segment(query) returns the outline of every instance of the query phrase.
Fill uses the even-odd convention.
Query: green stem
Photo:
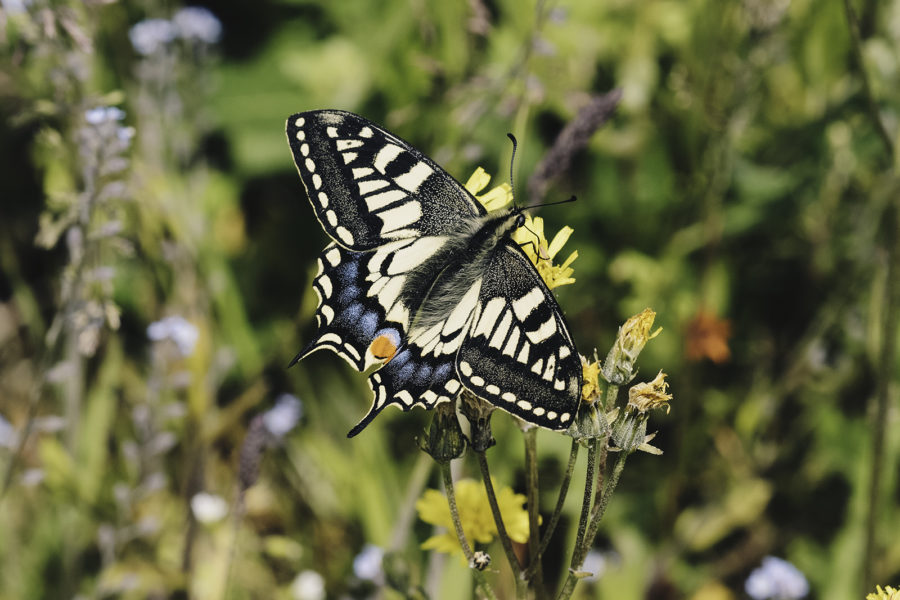
[[[900,302],[900,240],[897,228],[900,223],[900,212],[892,203],[885,212],[888,253],[885,277],[884,310],[881,345],[877,373],[872,445],[872,458],[869,478],[868,504],[865,531],[865,549],[863,563],[863,589],[870,590],[875,586],[874,567],[876,561],[878,533],[878,519],[882,499],[883,475],[885,471],[885,451],[891,383],[895,376],[894,369],[897,349],[896,342],[900,312],[897,307]]]
[[[877,133],[883,144],[891,161],[892,166],[896,167],[896,158],[894,154],[894,146],[890,135],[882,119],[866,72],[862,53],[859,27],[856,15],[849,0],[844,0],[844,8],[851,40],[851,50],[858,69],[869,114]]]
[[[557,502],[549,523],[546,528],[537,555],[542,557],[548,546],[560,518],[573,473],[580,446],[577,440],[573,439],[568,464],[562,482]],[[532,560],[525,574],[525,579],[529,579],[539,561]]]
[[[455,497],[453,481],[449,461],[442,461],[440,465],[451,516],[457,536],[466,559],[470,567],[471,572],[476,582],[476,585],[489,600],[496,600],[496,596],[487,581],[483,573],[474,567],[475,561],[474,554],[465,536],[459,514]]]
[[[585,558],[599,529],[599,525],[607,507],[610,498],[616,487],[628,454],[620,453],[612,473],[605,486],[603,494],[591,515],[591,521],[582,544],[575,549],[571,567],[563,587],[556,600],[566,600],[570,598],[579,579],[576,574],[582,567]]]
[[[543,597],[543,574],[539,552],[540,531],[539,526],[539,487],[537,463],[537,427],[532,427],[524,432],[526,473],[526,487],[529,522],[529,538],[528,542],[529,554],[529,561],[536,564],[533,570],[532,580],[536,591],[536,597],[539,599]]]
[[[525,598],[527,590],[526,582],[522,577],[522,566],[512,547],[512,543],[505,526],[496,497],[495,490],[491,478],[486,453],[482,451],[477,453],[481,473],[499,538],[515,578],[517,598]]]
[[[388,547],[389,551],[399,551],[406,543],[416,515],[415,505],[426,486],[433,467],[433,459],[426,452],[420,452],[418,458],[408,482],[405,498],[394,527]]]
[[[612,409],[616,404],[617,399],[619,390],[619,386],[611,383],[607,385],[605,394],[603,398],[603,409],[607,411]]]
[[[575,563],[578,556],[578,549],[584,545],[584,540],[587,529],[593,494],[593,490],[594,472],[596,464],[597,444],[596,440],[591,440],[589,444],[587,462],[582,508],[580,516],[575,545],[575,550],[573,551],[571,567],[575,568],[581,563]]]

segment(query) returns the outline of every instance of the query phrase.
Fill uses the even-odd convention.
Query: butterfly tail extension
[[[333,243],[324,249],[318,260],[318,272],[312,283],[319,300],[316,315],[318,330],[315,338],[292,360],[291,365],[320,349],[328,348],[343,358],[357,370],[362,372],[367,366],[367,353],[374,339],[383,334],[385,313],[379,304],[368,302],[364,292],[366,288],[364,261],[368,253],[351,252]]]

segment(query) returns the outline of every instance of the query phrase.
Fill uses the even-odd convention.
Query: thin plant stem
[[[597,444],[596,440],[591,440],[589,444],[582,508],[580,515],[575,545],[572,558],[572,569],[577,566],[576,560],[578,556],[578,549],[584,545],[584,540],[586,533],[593,495],[593,490],[594,472],[596,464]]]
[[[470,567],[471,572],[476,582],[476,585],[489,600],[496,600],[496,596],[485,578],[484,573],[474,568],[475,560],[474,554],[465,536],[459,514],[456,502],[453,481],[449,461],[442,461],[440,465],[451,516],[457,536],[466,559]]]
[[[621,452],[618,456],[612,472],[606,484],[598,506],[596,506],[591,516],[591,521],[584,544],[582,554],[582,562],[599,530],[599,525],[622,473],[628,454]]]
[[[485,452],[477,452],[478,460],[483,480],[500,540],[508,559],[513,572],[518,579],[521,574],[522,566],[516,556],[512,546],[511,541],[505,526],[496,497],[495,490],[491,479],[489,467]]]
[[[536,564],[532,572],[533,587],[536,591],[536,597],[539,599],[543,597],[543,574],[539,552],[540,531],[539,526],[539,486],[537,462],[537,427],[532,427],[524,432],[526,476],[526,486],[529,522],[529,561]]]
[[[522,566],[512,547],[512,543],[505,526],[496,497],[485,451],[477,452],[480,469],[499,538],[513,573],[516,585],[516,598],[526,598],[527,585],[522,576]]]
[[[580,446],[577,440],[573,439],[567,466],[561,485],[560,491],[555,509],[545,530],[538,552],[538,556],[542,556],[546,550],[561,516],[562,511],[574,470]],[[536,565],[537,561],[532,560],[525,574],[525,578],[528,579]]]
[[[582,544],[576,547],[573,556],[572,564],[565,582],[556,600],[566,600],[571,598],[579,578],[576,574],[582,567],[585,558],[598,532],[600,523],[623,470],[627,456],[624,452],[619,455],[612,472],[604,488],[603,494],[592,512],[590,524]]]
[[[598,463],[600,467],[597,471],[596,485],[595,490],[595,503],[592,512],[592,516],[598,509],[597,499],[602,498],[602,493],[605,477],[606,465],[608,453],[610,434],[608,430],[606,434],[599,442],[599,450]]]
[[[895,204],[890,204],[885,212],[886,230],[888,253],[885,278],[883,327],[877,374],[872,446],[872,456],[869,480],[868,502],[865,532],[865,550],[863,564],[863,590],[871,590],[875,584],[874,570],[875,558],[877,553],[878,521],[882,492],[882,480],[885,467],[885,446],[887,431],[891,381],[894,376],[894,367],[896,356],[896,344],[898,324],[900,317],[897,306],[900,301],[900,271],[900,236],[897,229],[900,225],[899,212]]]
[[[891,161],[892,166],[896,167],[896,160],[894,146],[890,135],[881,117],[865,68],[861,47],[860,31],[856,15],[849,0],[844,0],[844,8],[851,40],[851,50],[859,72],[859,76],[862,84],[868,112],[876,131],[884,146]]]
[[[409,538],[409,534],[415,519],[415,505],[426,486],[433,467],[433,459],[426,452],[421,452],[410,476],[404,500],[392,532],[388,550],[393,551],[399,551]]]

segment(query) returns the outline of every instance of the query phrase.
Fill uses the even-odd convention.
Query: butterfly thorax
[[[445,318],[448,312],[448,306],[456,306],[467,292],[477,295],[483,273],[489,266],[501,239],[510,235],[517,228],[521,213],[521,208],[496,210],[470,221],[466,230],[460,232],[461,235],[445,238],[440,250],[431,255],[413,277],[408,277],[401,296],[412,309],[413,317],[411,325],[414,330],[428,329],[435,323]]]

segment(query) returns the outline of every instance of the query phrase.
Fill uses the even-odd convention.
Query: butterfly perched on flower
[[[559,306],[533,264],[510,236],[525,220],[521,208],[487,211],[460,183],[409,144],[358,115],[333,109],[295,114],[288,119],[286,130],[294,160],[316,215],[332,242],[322,251],[313,285],[319,296],[317,336],[290,364],[323,347],[334,351],[360,372],[381,364],[367,379],[375,396],[369,412],[347,435],[354,436],[389,404],[406,411],[417,405],[427,408],[455,399],[464,389],[533,424],[555,430],[566,429],[573,421],[581,398],[582,364]]]

